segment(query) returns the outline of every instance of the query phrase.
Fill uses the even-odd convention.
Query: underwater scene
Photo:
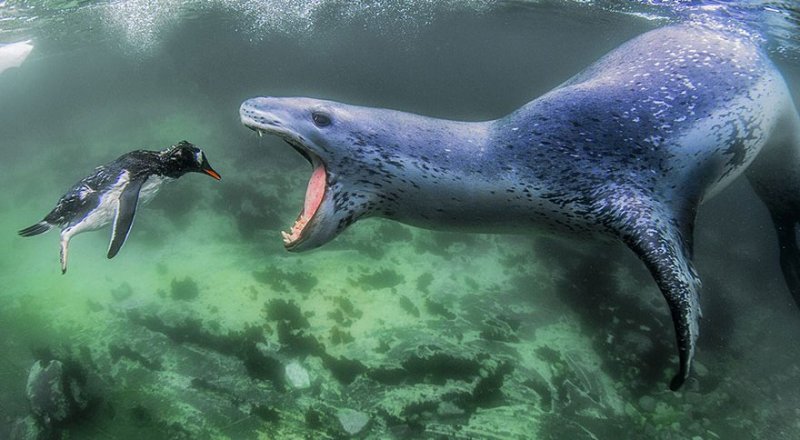
[[[800,140],[792,104],[800,101],[800,9],[796,2],[744,1],[242,0],[0,1],[0,281],[0,439],[640,439],[800,439],[800,308],[800,280],[795,225],[777,214],[791,211],[791,179],[779,173],[796,154],[764,164],[747,146],[764,139]],[[523,107],[560,86],[617,80],[596,72],[617,69],[639,53],[672,51],[625,46],[614,59],[575,76],[606,54],[647,31],[686,22],[723,36],[709,51],[735,41],[732,58],[737,68],[751,45],[767,55],[755,67],[683,87],[702,97],[718,89],[722,108],[747,115],[730,132],[719,189],[688,191],[710,181],[711,166],[678,175],[675,200],[704,201],[665,223],[676,246],[649,250],[629,235],[600,239],[586,231],[603,222],[547,211],[540,220],[560,231],[514,222],[519,210],[463,174],[505,176],[532,153],[499,143],[499,127],[527,117]],[[751,79],[760,71],[779,72],[788,87],[754,110],[731,94],[739,74]],[[596,185],[628,170],[591,161],[582,173],[568,174],[552,156],[539,173],[561,174],[567,184],[590,177]],[[565,131],[590,144],[613,122],[594,112],[584,112]],[[347,133],[343,158],[331,159],[318,133],[346,125],[373,128]],[[382,137],[388,146],[413,145],[414,167],[385,152],[367,159],[373,140]],[[458,176],[437,147],[448,140],[474,169]],[[474,219],[512,228],[511,232],[445,226]],[[702,159],[680,152],[656,158],[691,168]],[[633,154],[614,143],[623,163],[634,164],[654,150]],[[505,150],[482,163],[474,142]],[[624,211],[632,206],[622,191],[604,195]],[[696,140],[723,127],[696,122]],[[297,107],[312,109],[302,126],[289,115]],[[681,108],[661,100],[652,115]],[[738,167],[753,162],[752,187]],[[341,107],[331,101],[360,106],[339,120]],[[551,199],[561,208],[580,202]],[[565,99],[565,109],[578,108],[577,100]],[[634,212],[644,223],[648,206]],[[601,96],[596,101],[611,106],[615,100]],[[255,97],[309,97],[276,100]]]

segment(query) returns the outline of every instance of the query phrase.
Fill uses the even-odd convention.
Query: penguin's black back
[[[99,205],[101,196],[117,183],[126,170],[128,174],[128,180],[144,178],[152,174],[159,174],[164,166],[158,151],[136,150],[125,154],[110,162],[95,169],[93,173],[85,177],[78,182],[60,198],[53,210],[45,217],[44,221],[54,225],[66,225],[79,221],[86,216]]]

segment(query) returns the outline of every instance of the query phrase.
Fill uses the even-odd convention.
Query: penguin
[[[219,181],[221,177],[210,165],[204,152],[191,143],[184,140],[162,151],[137,150],[127,153],[104,165],[95,168],[94,172],[80,180],[59,199],[55,207],[43,220],[17,232],[24,238],[44,233],[57,226],[61,228],[60,241],[60,258],[62,275],[67,272],[68,246],[72,237],[80,233],[99,229],[113,222],[112,231],[107,257],[111,259],[118,253],[128,237],[138,204],[145,204],[152,199],[164,183],[174,180],[189,172],[204,173]]]

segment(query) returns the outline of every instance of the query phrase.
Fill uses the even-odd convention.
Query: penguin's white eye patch
[[[318,111],[314,111],[311,116],[313,121],[316,126],[320,127],[324,127],[329,126],[332,122],[330,115],[324,112]]]

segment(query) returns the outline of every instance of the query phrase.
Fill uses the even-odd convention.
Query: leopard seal
[[[715,29],[702,24],[682,23],[653,30],[632,39],[551,91],[499,119],[477,122],[447,121],[404,112],[298,97],[256,97],[242,103],[239,117],[246,127],[283,138],[311,163],[313,170],[307,189],[304,207],[292,229],[283,236],[288,251],[303,251],[323,245],[360,218],[378,216],[425,228],[522,233],[541,228],[573,234],[615,238],[629,247],[647,266],[668,304],[677,337],[679,368],[669,387],[676,391],[688,378],[697,343],[701,313],[698,295],[701,283],[693,264],[693,227],[698,207],[744,173],[772,214],[781,249],[781,263],[789,289],[800,304],[800,255],[793,230],[800,217],[800,121],[784,79],[757,43],[742,34]]]

